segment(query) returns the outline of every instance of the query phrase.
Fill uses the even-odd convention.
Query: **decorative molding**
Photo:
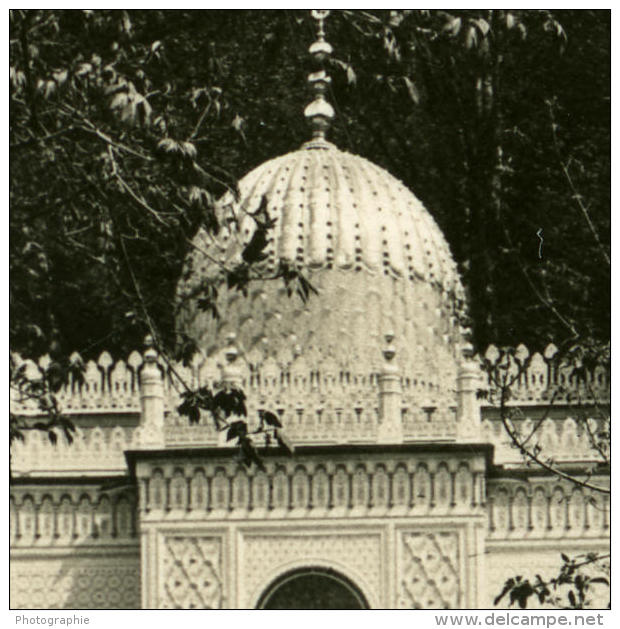
[[[430,532],[426,531],[406,531],[401,533],[398,540],[399,552],[397,593],[398,599],[397,604],[399,608],[410,609],[457,609],[463,607],[463,592],[459,577],[460,571],[459,533],[455,531]]]
[[[489,482],[488,511],[488,540],[529,539],[578,539],[609,538],[610,506],[609,496],[578,487],[570,483],[547,478],[539,480],[533,479],[528,482],[500,479]],[[609,482],[608,478],[594,478],[592,481],[602,485]]]
[[[292,338],[290,347],[285,343],[275,349],[255,347],[239,357],[242,378],[241,383],[249,398],[255,398],[257,407],[278,408],[284,400],[294,408],[309,410],[324,405],[330,398],[335,409],[375,409],[378,404],[378,382],[381,365],[380,352],[371,364],[361,366],[358,357],[345,355],[338,359],[311,346],[301,355]],[[554,405],[609,401],[610,386],[609,373],[601,366],[585,372],[585,376],[578,379],[573,367],[558,360],[556,347],[551,343],[544,351],[531,354],[524,345],[520,345],[515,357],[503,356],[494,345],[489,346],[483,357],[491,367],[519,377],[511,388],[511,403],[548,405],[552,400]],[[65,414],[120,414],[140,412],[140,375],[143,365],[143,356],[134,350],[126,360],[114,360],[105,350],[97,360],[86,362],[83,383],[71,380],[56,395]],[[435,408],[442,399],[449,398],[448,408],[455,405],[455,372],[448,377],[438,372],[412,372],[404,367],[410,353],[404,348],[399,348],[396,360],[400,366],[404,403],[402,408],[413,409]],[[221,380],[225,359],[221,351],[208,357],[197,355],[190,366],[174,365],[174,370],[191,386],[212,385]],[[160,359],[167,409],[173,412],[179,399],[175,379]],[[36,402],[18,400],[12,391],[11,410],[20,415],[38,415]],[[37,361],[23,360],[15,353],[15,360],[26,364],[28,376],[33,379],[41,378],[41,371],[49,362],[47,355]]]
[[[566,362],[559,356],[557,347],[553,344],[549,344],[542,353],[536,352],[532,354],[524,344],[520,344],[516,349],[514,357],[503,353],[494,345],[490,345],[484,354],[484,358],[491,370],[495,371],[497,381],[501,381],[503,375],[517,379],[510,388],[510,404],[527,405],[572,404],[599,403],[610,403],[610,373],[601,365],[594,368],[584,370],[582,375],[577,375],[574,365]],[[498,401],[498,392],[491,387],[491,400]],[[487,381],[492,384],[490,375]]]
[[[258,422],[258,410],[269,409],[277,413],[290,440],[297,445],[340,443],[377,443],[381,426],[379,404],[380,355],[370,362],[348,354],[339,359],[312,346],[301,354],[291,338],[292,345],[283,342],[271,351],[268,346],[256,346],[240,355],[236,363],[239,383],[246,393],[249,423]],[[134,351],[126,361],[115,361],[104,351],[97,361],[87,362],[82,383],[71,381],[57,393],[62,412],[71,415],[106,417],[98,427],[80,425],[70,446],[62,436],[54,447],[44,434],[30,433],[23,444],[18,442],[13,446],[13,469],[16,474],[70,472],[109,473],[125,471],[124,449],[138,449],[149,437],[147,427],[140,425],[140,385],[143,357]],[[577,379],[571,368],[555,359],[555,346],[550,345],[543,354],[532,354],[522,345],[515,357],[504,356],[492,345],[485,354],[486,363],[497,370],[503,367],[517,379],[511,390],[510,404],[526,407],[551,405],[563,416],[547,420],[540,436],[561,460],[596,460],[600,458],[580,437],[581,429],[570,416],[575,413],[575,405],[607,404],[609,400],[609,374],[600,366]],[[403,441],[454,441],[459,439],[456,398],[456,373],[405,369],[409,359],[408,347],[398,348],[395,361],[399,362],[400,417]],[[163,436],[154,435],[169,447],[218,445],[221,441],[212,421],[206,416],[196,425],[189,425],[187,418],[178,416],[177,409],[181,401],[177,377],[160,360],[165,414]],[[214,386],[223,379],[226,365],[223,349],[207,357],[198,354],[190,366],[175,365],[174,371],[191,386]],[[485,438],[498,447],[497,463],[520,462],[506,446],[504,434],[493,415],[498,392],[491,390],[489,399],[482,406],[482,427]],[[11,411],[26,416],[36,416],[39,412],[34,402],[17,401],[12,390]],[[27,375],[36,380],[49,362],[48,356],[38,362],[25,361]],[[485,375],[480,371],[481,384]],[[110,426],[114,422],[125,425]]]
[[[157,521],[163,519],[295,519],[311,517],[358,517],[366,515],[405,515],[444,514],[467,515],[484,513],[483,461],[481,457],[470,459],[457,457],[438,460],[428,455],[374,458],[366,461],[327,458],[308,461],[294,458],[265,460],[267,474],[256,469],[247,470],[229,459],[219,462],[207,461],[203,464],[174,462],[137,463],[143,521]]]
[[[114,361],[109,353],[104,351],[96,361],[86,361],[82,382],[77,381],[70,374],[69,382],[56,393],[62,412],[66,414],[99,414],[136,413],[140,412],[139,373],[143,360],[142,356],[136,351],[132,352],[126,361],[122,360]],[[39,379],[50,361],[49,356],[44,356],[39,359],[38,364],[31,360],[23,360],[14,352],[13,356],[18,364],[23,362],[26,366],[26,376],[34,380]],[[12,412],[26,416],[40,414],[36,400],[18,400],[13,390],[10,403]],[[71,357],[74,362],[81,362],[81,357],[75,352]]]
[[[117,493],[104,492],[92,487],[65,487],[59,486],[12,487],[10,498],[10,544],[12,549],[91,548],[137,544],[136,495],[132,489],[126,489]]]
[[[142,430],[138,427],[124,426],[107,427],[103,426],[83,427],[78,426],[74,434],[73,442],[69,444],[63,435],[59,437],[56,445],[51,444],[46,433],[34,431],[26,435],[24,442],[17,441],[11,446],[12,464],[12,474],[49,475],[56,476],[60,473],[71,473],[81,475],[127,473],[124,451],[139,448]]]
[[[539,447],[544,459],[551,459],[557,462],[605,462],[601,454],[593,448],[591,439],[583,421],[577,421],[571,417],[547,418],[538,427],[538,421],[527,416],[523,419],[512,419],[511,423],[514,431],[523,439],[527,439],[527,448],[532,451]],[[492,417],[482,420],[482,441],[495,445],[494,460],[495,465],[523,465],[527,459],[513,444],[500,419]],[[605,420],[599,420],[591,417],[586,420],[591,434],[596,436],[604,426]],[[535,429],[533,436],[529,437]]]

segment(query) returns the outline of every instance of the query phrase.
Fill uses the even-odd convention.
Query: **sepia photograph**
[[[531,624],[602,625],[610,609],[611,217],[611,9],[228,9],[13,9],[9,11],[9,201],[10,501],[9,580],[11,624],[88,624],[93,610],[434,610],[429,626]],[[454,610],[473,610],[478,616],[454,616]],[[203,625],[211,616],[188,615]]]

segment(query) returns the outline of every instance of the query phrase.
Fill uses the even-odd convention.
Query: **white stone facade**
[[[376,444],[376,420],[365,426],[359,415],[347,420],[342,407],[321,425],[317,440],[299,441],[292,458],[273,450],[264,452],[265,473],[238,465],[234,448],[217,446],[217,436],[207,424],[194,427],[192,440],[179,441],[179,418],[172,412],[162,412],[162,447],[144,445],[145,408],[141,413],[138,377],[127,368],[125,384],[120,386],[126,398],[122,411],[112,411],[113,390],[101,369],[99,382],[84,384],[100,396],[89,398],[77,390],[65,395],[79,428],[76,443],[53,446],[33,433],[15,453],[11,506],[11,603],[13,607],[118,608],[254,608],[273,583],[293,570],[330,569],[355,585],[366,605],[372,608],[488,608],[506,578],[535,565],[538,572],[558,570],[560,553],[604,551],[609,545],[609,500],[588,490],[523,466],[500,432],[495,408],[486,403],[479,411],[480,441],[459,443],[456,409],[442,439],[403,440],[401,444]],[[555,430],[549,444],[571,464],[595,460],[594,452],[583,449],[584,442],[564,403],[556,401],[543,442]],[[249,402],[258,408],[287,394],[296,402],[282,377],[265,398]],[[533,418],[549,392],[523,395]],[[166,409],[174,405],[164,380],[159,380]],[[332,386],[320,380],[314,399],[320,402],[320,387]],[[592,478],[597,484],[609,482],[605,474]],[[109,364],[107,374],[121,369]]]

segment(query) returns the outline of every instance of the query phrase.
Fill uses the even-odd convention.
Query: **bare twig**
[[[569,170],[570,162],[566,162],[562,158],[557,135],[557,126],[553,110],[553,102],[548,102],[549,113],[551,121],[551,128],[554,147],[556,151],[560,167],[564,175],[572,193],[572,197],[583,215],[590,231],[604,260],[608,266],[611,266],[610,258],[601,240],[597,230],[592,220],[588,209],[583,202],[582,196],[577,189]]]
[[[167,224],[165,220],[161,218],[160,213],[151,207],[142,196],[135,193],[129,184],[123,179],[118,170],[118,167],[113,153],[112,146],[108,144],[108,152],[112,165],[112,173],[122,187],[134,200],[138,204],[152,214],[157,221],[162,225],[167,226]]]
[[[539,455],[529,450],[519,439],[517,435],[510,425],[508,414],[506,408],[506,400],[508,392],[508,388],[502,387],[501,393],[500,412],[500,417],[504,428],[514,446],[527,458],[538,465],[545,470],[574,484],[600,493],[610,495],[610,489],[600,485],[596,485],[578,478],[541,459]]]

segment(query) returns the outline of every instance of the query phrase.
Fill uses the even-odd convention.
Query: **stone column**
[[[402,395],[401,378],[398,366],[393,361],[396,351],[393,343],[394,337],[392,332],[385,335],[386,346],[383,351],[384,363],[379,378],[379,404],[380,412],[378,432],[378,443],[402,443],[403,439],[402,424]]]
[[[461,442],[479,442],[481,438],[481,425],[480,404],[476,394],[480,386],[480,370],[472,356],[473,352],[471,345],[467,345],[462,351],[462,357],[458,367],[457,380],[457,439]]]
[[[145,340],[144,364],[140,376],[140,395],[141,407],[140,430],[140,445],[147,448],[164,448],[164,396],[162,375],[157,363],[158,356],[153,343],[153,339],[149,335]]]
[[[226,362],[221,369],[221,381],[224,386],[242,390],[242,385],[243,375],[242,370],[237,361],[239,355],[239,351],[236,346],[236,335],[232,333],[226,336],[227,345],[224,354]],[[227,442],[226,438],[227,430],[219,431],[218,438],[218,445],[223,446],[230,446],[232,442]],[[230,421],[234,420],[231,416]]]

